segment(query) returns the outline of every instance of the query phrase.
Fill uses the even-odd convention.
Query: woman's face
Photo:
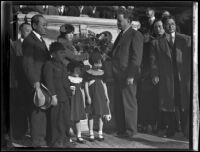
[[[154,25],[154,30],[155,34],[159,35],[163,35],[165,31],[164,30],[162,21],[157,21]]]
[[[74,32],[71,32],[65,35],[65,36],[67,40],[71,42],[72,41],[74,36]]]

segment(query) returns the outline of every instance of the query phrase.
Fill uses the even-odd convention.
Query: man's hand
[[[58,105],[57,104],[57,96],[55,94],[53,97],[52,95],[52,100],[51,104],[54,106]]]
[[[127,85],[132,85],[134,81],[134,78],[127,78]]]
[[[37,91],[40,87],[40,82],[35,82],[34,85],[34,87]]]
[[[160,77],[156,76],[152,79],[152,81],[154,85],[158,84],[159,80],[159,78]]]
[[[91,104],[91,97],[89,95],[87,98],[87,103],[90,104]]]

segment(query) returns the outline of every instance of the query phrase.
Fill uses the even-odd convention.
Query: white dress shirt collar
[[[22,43],[24,39],[22,38],[20,38],[20,42]]]
[[[175,37],[175,32],[174,32],[170,34],[174,39]]]
[[[131,26],[130,24],[123,32],[123,35]]]
[[[42,42],[41,38],[42,36],[36,32],[34,30],[33,32],[40,41]]]

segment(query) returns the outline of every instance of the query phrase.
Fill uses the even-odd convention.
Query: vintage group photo
[[[54,3],[49,1],[31,3],[12,1],[10,5],[9,23],[7,36],[9,42],[6,50],[8,59],[8,97],[3,103],[2,134],[4,150],[18,150],[26,148],[48,150],[55,149],[60,150],[112,149],[162,149],[189,150],[194,143],[194,130],[193,107],[197,108],[193,93],[195,89],[193,85],[194,55],[194,2],[153,2],[149,3],[145,2],[114,3],[108,2],[104,4],[88,2],[84,3],[63,1]]]

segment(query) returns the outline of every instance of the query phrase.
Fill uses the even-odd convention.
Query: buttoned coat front
[[[113,55],[112,62],[113,60],[114,70],[114,75],[117,76],[117,75],[120,77],[133,77],[134,79],[138,78],[140,71],[140,66],[142,61],[143,47],[143,36],[140,32],[135,30],[130,27],[121,37],[120,39],[119,36],[118,36],[113,46],[112,57]]]

